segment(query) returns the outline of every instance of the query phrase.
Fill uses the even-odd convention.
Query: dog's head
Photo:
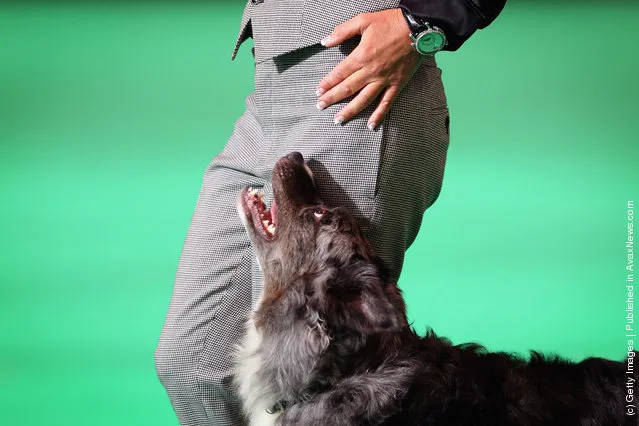
[[[406,326],[404,303],[395,284],[387,282],[381,263],[374,255],[369,244],[362,234],[354,218],[343,208],[329,208],[323,201],[314,183],[312,174],[300,153],[294,152],[278,160],[273,171],[273,187],[274,201],[269,211],[261,200],[262,194],[250,188],[243,190],[240,196],[238,209],[256,252],[264,277],[264,303],[273,303],[284,300],[293,308],[309,307],[317,311],[329,327],[346,328],[366,334],[400,329]]]

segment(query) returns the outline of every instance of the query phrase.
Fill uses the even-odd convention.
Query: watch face
[[[439,32],[434,31],[430,31],[421,35],[417,41],[416,48],[421,52],[427,54],[436,52],[440,50],[444,46],[445,40],[444,36]]]

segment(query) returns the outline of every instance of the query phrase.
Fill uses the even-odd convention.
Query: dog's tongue
[[[275,200],[273,200],[271,205],[270,212],[271,218],[271,222],[276,225],[277,223],[276,215],[277,213],[277,206]]]

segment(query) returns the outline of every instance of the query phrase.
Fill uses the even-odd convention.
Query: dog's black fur
[[[387,277],[380,261],[375,257],[353,218],[343,208],[329,208],[323,204],[300,154],[292,153],[280,160],[274,168],[273,184],[277,210],[277,228],[273,238],[256,228],[248,207],[242,210],[247,228],[263,269],[264,294],[252,318],[261,337],[260,347],[252,354],[260,359],[260,370],[255,376],[255,386],[265,387],[259,397],[284,408],[275,423],[285,425],[427,425],[432,426],[469,425],[504,426],[637,425],[636,416],[626,415],[626,386],[635,384],[638,375],[626,373],[626,363],[591,357],[579,363],[533,352],[529,360],[507,353],[491,353],[476,344],[455,345],[431,332],[421,338],[408,326],[401,291]]]

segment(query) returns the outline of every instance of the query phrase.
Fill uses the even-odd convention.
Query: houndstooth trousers
[[[246,110],[235,124],[234,131],[222,152],[215,156],[204,174],[201,190],[182,252],[168,313],[155,354],[156,369],[182,426],[245,425],[238,399],[232,389],[232,353],[243,332],[246,318],[261,291],[261,277],[255,257],[236,210],[236,198],[244,187],[264,188],[266,204],[272,202],[271,175],[273,166],[280,157],[292,151],[300,151],[312,169],[317,186],[329,206],[345,206],[353,213],[378,254],[397,278],[400,273],[405,251],[416,237],[424,211],[435,201],[441,188],[449,137],[449,117],[439,69],[432,58],[425,61],[398,97],[389,114],[375,132],[367,129],[367,120],[376,104],[343,125],[333,124],[334,114],[347,103],[348,99],[322,111],[317,111],[315,90],[318,82],[352,51],[358,41],[353,40],[339,47],[327,48],[315,43],[274,57],[261,58],[256,50],[255,91],[246,98]]]

